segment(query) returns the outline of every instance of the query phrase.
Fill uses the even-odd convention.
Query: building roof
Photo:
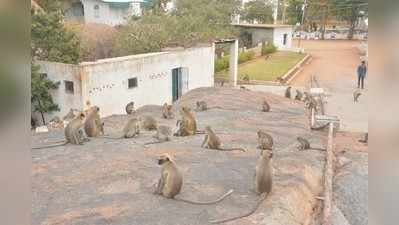
[[[251,28],[256,28],[267,29],[284,28],[290,28],[294,27],[291,25],[275,24],[232,24],[235,26]]]

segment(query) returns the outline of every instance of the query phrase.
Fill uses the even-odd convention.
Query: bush
[[[229,56],[225,56],[221,58],[215,60],[215,72],[219,72],[228,68],[229,66]]]
[[[261,53],[263,55],[265,55],[273,53],[277,51],[277,47],[272,44],[273,43],[268,43],[267,45],[263,45]]]
[[[215,72],[220,72],[220,71],[228,69],[229,65],[229,55],[227,55],[223,57],[215,60]],[[239,53],[238,62],[240,64],[250,60],[254,59],[255,55],[255,52],[253,51],[246,51],[248,52],[243,52]]]

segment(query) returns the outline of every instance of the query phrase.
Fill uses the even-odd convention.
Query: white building
[[[203,44],[187,49],[176,49],[169,51],[136,55],[99,60],[94,62],[85,62],[75,65],[41,61],[36,63],[41,66],[40,73],[52,80],[61,82],[59,88],[52,93],[53,99],[60,106],[60,111],[45,115],[47,121],[55,116],[62,117],[68,113],[71,108],[83,110],[87,101],[100,107],[102,116],[108,116],[114,114],[125,114],[125,105],[134,100],[136,108],[149,104],[161,105],[166,102],[172,103],[189,90],[201,87],[210,87],[214,85],[214,55],[215,49],[214,44]],[[38,113],[37,121],[41,121]]]
[[[88,23],[98,23],[105,24],[113,26],[123,24],[132,16],[137,16],[141,15],[141,7],[140,5],[143,0],[63,0],[63,7],[65,11],[65,16],[66,20],[73,21],[78,21]]]
[[[293,26],[289,25],[269,24],[233,24],[241,30],[241,34],[245,34],[246,41],[251,46],[246,47],[254,47],[258,45],[263,42],[271,42],[280,50],[288,49],[292,48]]]

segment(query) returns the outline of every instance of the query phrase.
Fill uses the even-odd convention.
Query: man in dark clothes
[[[364,88],[364,79],[366,75],[367,69],[365,62],[366,61],[362,61],[361,63],[362,64],[357,67],[358,83],[358,88],[360,88],[360,85],[363,90]]]

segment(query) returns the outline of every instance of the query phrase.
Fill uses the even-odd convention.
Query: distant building
[[[59,105],[60,111],[45,115],[46,121],[56,116],[62,117],[68,113],[71,108],[79,110],[83,110],[87,101],[101,108],[101,116],[109,116],[113,114],[125,114],[125,105],[134,100],[136,108],[149,104],[160,105],[166,102],[170,104],[178,99],[185,93],[190,90],[201,87],[210,87],[214,85],[214,60],[215,44],[201,44],[191,48],[185,48],[172,49],[161,52],[143,54],[98,60],[93,62],[85,62],[75,65],[43,61],[38,61],[41,75],[60,83],[59,89],[52,91],[53,100]],[[38,114],[33,114],[33,118],[40,118]]]
[[[88,23],[98,23],[105,24],[113,26],[123,24],[132,16],[137,16],[141,15],[141,9],[140,4],[145,0],[63,0],[63,7],[65,11],[65,19],[69,21],[76,21]]]
[[[234,26],[240,28],[241,36],[245,44],[248,48],[256,46],[263,42],[268,42],[272,43],[279,49],[291,49],[292,45],[293,26],[289,25],[269,24],[234,24]]]

